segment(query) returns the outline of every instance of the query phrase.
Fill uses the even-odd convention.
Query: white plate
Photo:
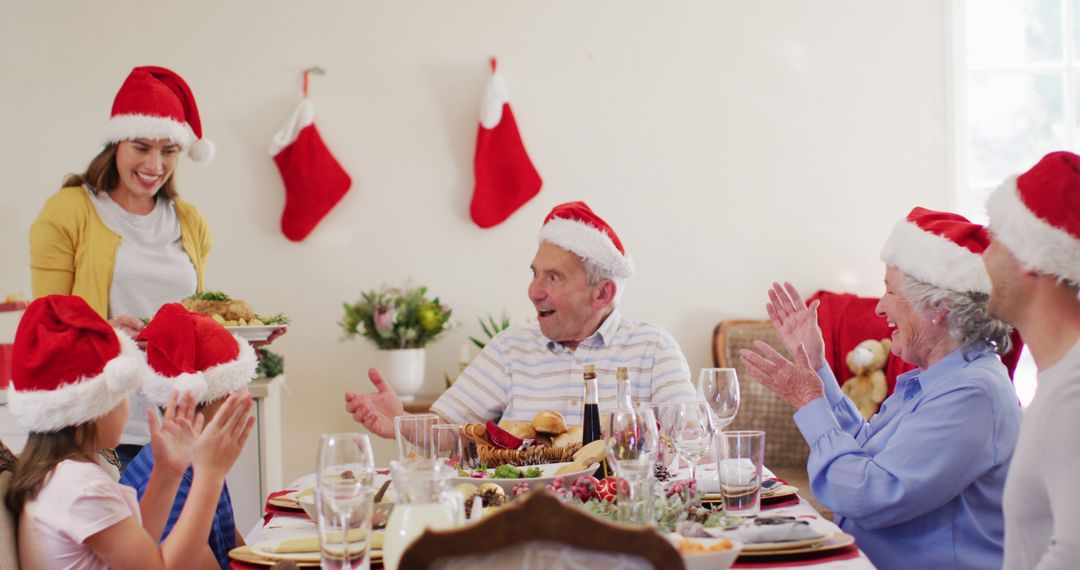
[[[249,342],[266,341],[274,331],[287,327],[285,324],[276,324],[274,325],[250,326],[226,326],[225,328],[232,333]]]
[[[554,472],[568,463],[554,463],[534,466],[542,469],[541,477],[513,479],[498,479],[489,477],[483,478],[457,477],[452,480],[454,484],[468,483],[478,486],[489,482],[498,484],[509,495],[515,485],[523,482],[528,483],[532,488],[549,484],[557,478],[562,478],[567,485],[579,476],[590,475],[596,470],[596,466],[580,471],[556,476]],[[518,469],[526,470],[531,466],[525,466]],[[488,469],[488,474],[492,473],[495,469]]]

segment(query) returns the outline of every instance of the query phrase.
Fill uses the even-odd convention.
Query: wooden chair
[[[833,513],[817,502],[810,487],[806,468],[809,448],[793,420],[794,408],[750,377],[737,352],[743,348],[754,349],[753,341],[764,341],[786,357],[791,358],[769,320],[729,320],[720,322],[714,329],[712,346],[714,365],[718,367],[735,368],[737,372],[741,397],[740,408],[735,420],[725,429],[734,430],[762,430],[766,432],[765,465],[779,476],[800,489],[799,494],[830,520]]]
[[[658,570],[677,570],[686,568],[681,555],[669,541],[650,528],[622,526],[606,522],[575,507],[562,504],[553,494],[539,490],[475,524],[447,531],[426,531],[404,551],[398,567],[402,570],[434,570],[454,568],[542,568],[549,570],[564,568],[652,568]],[[555,563],[539,562],[533,555],[547,551],[551,555],[544,559]],[[527,548],[535,549],[529,554],[524,553]]]

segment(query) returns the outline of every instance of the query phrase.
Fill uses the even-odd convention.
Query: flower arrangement
[[[346,338],[352,338],[359,335],[369,339],[380,349],[422,348],[427,344],[435,340],[452,327],[450,308],[440,303],[438,298],[427,298],[427,287],[393,288],[385,287],[363,293],[356,303],[344,303],[345,314],[339,324],[345,332]]]

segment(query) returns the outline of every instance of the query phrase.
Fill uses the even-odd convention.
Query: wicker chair
[[[713,360],[715,366],[735,368],[738,376],[741,399],[739,412],[734,421],[727,429],[735,430],[744,429],[762,430],[766,432],[765,464],[780,477],[799,488],[801,496],[808,501],[827,518],[832,518],[832,512],[817,502],[810,487],[806,468],[809,448],[793,420],[794,408],[750,377],[737,352],[743,348],[753,348],[754,341],[762,340],[784,355],[790,357],[770,322],[766,320],[729,320],[720,322],[715,328],[713,335]]]
[[[19,566],[17,554],[17,542],[16,538],[17,524],[17,518],[8,510],[4,500],[9,489],[16,458],[0,440],[0,570],[18,570]]]

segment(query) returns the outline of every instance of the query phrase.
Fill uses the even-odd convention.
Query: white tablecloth
[[[273,540],[317,535],[316,524],[304,517],[277,516],[264,526],[260,520],[244,539],[250,544],[265,540]],[[817,564],[812,564],[796,567],[811,570],[874,570],[872,563],[860,552],[860,558],[838,561],[830,561]],[[819,517],[821,516],[808,501],[802,500],[799,504],[767,510],[766,514],[774,516]],[[715,463],[711,468],[705,465],[698,467],[698,476],[703,488],[707,490],[709,479],[716,480]],[[291,482],[288,488],[298,490],[314,486],[314,474],[309,474]],[[374,485],[379,486],[390,476],[377,474]],[[772,473],[766,469],[765,476],[772,477]]]

